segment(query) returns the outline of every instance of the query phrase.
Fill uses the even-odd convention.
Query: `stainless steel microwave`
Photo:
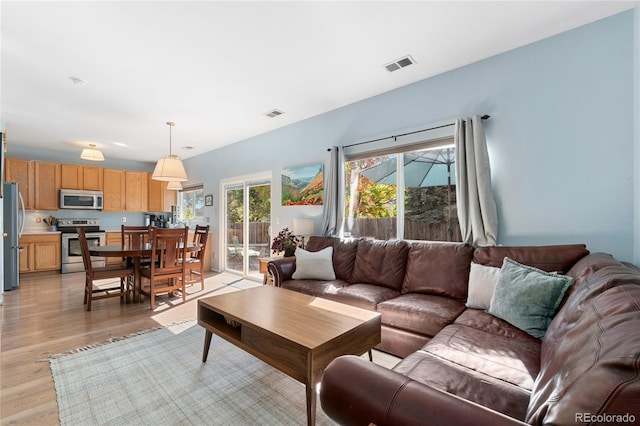
[[[66,189],[60,189],[60,198],[59,205],[60,209],[74,209],[97,210],[103,210],[103,192],[101,191]]]

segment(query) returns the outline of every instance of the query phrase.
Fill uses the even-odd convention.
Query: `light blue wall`
[[[634,114],[634,55],[634,15],[638,12],[630,11],[488,59],[419,82],[187,160],[186,166],[191,181],[204,183],[206,193],[214,193],[215,205],[207,210],[214,233],[214,251],[218,251],[219,183],[222,179],[271,169],[274,178],[273,199],[280,200],[279,179],[281,168],[328,161],[327,147],[423,128],[446,119],[475,114],[489,114],[492,118],[484,123],[492,165],[492,179],[499,212],[499,243],[504,245],[545,244],[585,242],[592,251],[607,251],[621,260],[634,260],[634,204],[634,126],[639,120]],[[291,226],[294,217],[317,216],[322,212],[318,207],[284,207],[273,205],[274,232],[285,226]]]

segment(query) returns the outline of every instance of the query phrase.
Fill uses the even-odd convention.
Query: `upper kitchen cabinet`
[[[104,179],[104,188],[103,211],[115,211],[120,212],[125,211],[125,171],[121,170],[108,169],[104,169],[103,173]]]
[[[61,174],[62,188],[68,189],[93,190],[103,190],[103,183],[104,175],[103,168],[99,167],[86,166],[67,164],[61,164]]]
[[[58,163],[53,163],[36,161],[34,173],[35,177],[35,209],[42,210],[58,210],[59,206],[59,191],[61,187],[61,165]]]
[[[19,191],[23,198],[26,209],[35,209],[35,196],[34,173],[34,161],[14,158],[6,158],[5,167],[5,182],[17,182]]]
[[[83,189],[88,190],[103,190],[104,184],[104,169],[100,167],[87,166],[83,166]]]
[[[148,211],[147,201],[148,199],[148,177],[149,173],[142,172],[125,171],[125,190],[126,188],[125,203],[126,211],[137,212],[143,212]]]
[[[152,174],[149,174],[148,187],[148,212],[171,212],[171,206],[176,204],[177,198],[177,192],[174,190],[170,190],[166,189],[168,182],[155,180],[151,179]]]

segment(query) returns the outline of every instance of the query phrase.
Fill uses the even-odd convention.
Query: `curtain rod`
[[[343,148],[351,147],[369,143],[371,143],[387,139],[395,138],[399,137],[406,136],[418,133],[437,129],[451,126],[455,125],[456,122],[442,125],[420,130],[410,132],[397,135],[392,135],[392,136],[375,139],[343,146]],[[491,115],[484,115],[480,118],[483,120],[489,119]],[[330,147],[327,151],[331,151]]]

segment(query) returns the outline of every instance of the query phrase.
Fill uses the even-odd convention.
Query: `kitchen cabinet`
[[[132,212],[144,212],[148,211],[147,201],[148,199],[148,177],[149,173],[143,172],[125,171],[125,210]]]
[[[61,238],[59,233],[52,234],[45,234],[23,235],[19,240],[19,245],[23,248],[19,260],[19,269],[20,273],[61,270]]]
[[[61,164],[61,187],[66,189],[95,190],[103,190],[103,168],[90,166],[86,166],[67,164]]]
[[[177,200],[177,191],[166,189],[168,182],[155,180],[151,178],[152,174],[148,174],[149,178],[148,183],[148,212],[171,212],[171,206],[176,204]]]
[[[99,167],[89,166],[83,166],[83,189],[90,190],[95,190],[99,191],[103,190],[104,180],[103,168]]]
[[[121,212],[125,211],[125,171],[112,169],[104,169],[103,174],[104,178],[103,201],[103,211],[112,211]]]
[[[106,245],[121,245],[122,239],[121,232],[106,232]],[[105,261],[106,265],[115,265],[122,264],[123,260],[122,258],[114,257],[105,257]]]
[[[34,161],[30,160],[11,158],[6,158],[5,167],[5,182],[17,182],[19,191],[21,193],[26,209],[35,209],[34,172]]]
[[[83,189],[83,173],[82,166],[66,164],[61,164],[61,187],[67,189]]]
[[[59,191],[61,187],[61,164],[55,163],[36,161],[34,169],[35,195],[35,209],[40,210],[58,210],[59,206]]]

